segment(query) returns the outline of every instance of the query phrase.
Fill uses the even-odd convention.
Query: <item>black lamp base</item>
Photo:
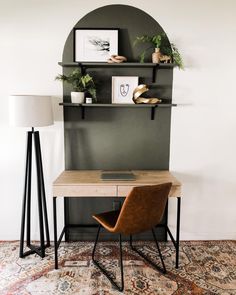
[[[34,130],[34,128],[31,129],[33,130],[28,132],[27,141],[26,166],[24,191],[22,209],[21,229],[20,240],[20,249],[19,254],[20,258],[36,253],[41,257],[45,257],[45,249],[50,246],[50,242],[48,222],[46,202],[45,191],[42,162],[40,142],[39,132]],[[31,185],[32,163],[32,138],[34,138],[35,154],[37,177],[38,204],[39,230],[40,228],[40,245],[36,246],[31,244],[31,231],[30,233],[31,225]],[[26,229],[26,245],[30,250],[24,252],[24,243],[25,227]],[[46,242],[45,239],[45,234],[46,236]]]

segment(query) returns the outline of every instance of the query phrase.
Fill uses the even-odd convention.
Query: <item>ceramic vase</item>
[[[155,52],[152,53],[152,62],[155,63],[159,63],[160,61],[161,51],[160,53],[160,48],[155,48]]]

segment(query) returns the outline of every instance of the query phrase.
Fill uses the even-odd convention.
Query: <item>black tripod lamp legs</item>
[[[101,271],[109,280],[113,286],[121,292],[124,290],[124,285],[123,268],[122,250],[122,238],[120,233],[119,235],[119,239],[120,257],[120,263],[121,281],[121,285],[119,286],[114,280],[108,272],[108,271],[103,268],[99,263],[99,262],[95,260],[95,253],[101,227],[101,225],[99,225],[93,250],[92,255],[92,260],[93,262]]]
[[[31,254],[37,253],[41,258],[45,257],[45,249],[50,246],[50,240],[48,227],[48,223],[46,203],[42,164],[40,144],[39,136],[39,132],[30,131],[28,132],[27,143],[26,166],[25,177],[25,182],[23,199],[22,210],[21,228],[20,241],[20,247],[19,256],[22,258]],[[35,149],[35,153],[37,173],[38,197],[38,208],[40,236],[40,245],[36,246],[31,244],[30,230],[31,228],[31,181],[32,159],[32,138],[34,135]],[[24,252],[24,245],[25,227],[26,229],[26,246],[31,250]],[[46,246],[45,244],[44,233],[46,230]]]

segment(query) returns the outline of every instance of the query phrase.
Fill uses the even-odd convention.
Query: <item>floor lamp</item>
[[[23,127],[32,127],[31,131],[27,131],[27,140],[26,163],[24,189],[22,208],[20,243],[20,247],[19,256],[22,258],[31,254],[36,253],[41,257],[45,257],[45,248],[50,246],[50,242],[48,222],[46,202],[44,182],[42,162],[40,142],[39,131],[35,131],[33,127],[39,127],[51,125],[53,124],[53,120],[51,100],[51,96],[23,95],[11,95],[9,102],[9,112],[11,125]],[[38,208],[38,212],[40,236],[40,245],[36,246],[31,244],[31,185],[32,163],[32,154],[33,144],[35,151],[36,170],[37,178]],[[30,250],[24,252],[24,245],[25,229],[26,231],[26,245]]]

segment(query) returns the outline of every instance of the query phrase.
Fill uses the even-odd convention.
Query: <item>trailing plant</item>
[[[165,33],[161,33],[161,34],[154,35],[152,36],[144,35],[136,38],[134,42],[134,46],[135,46],[139,43],[149,43],[152,45],[141,52],[140,57],[140,61],[141,63],[145,61],[145,57],[148,50],[155,48],[160,48],[160,50],[163,55],[167,55],[171,57],[173,61],[173,63],[177,65],[180,69],[184,69],[184,66],[182,58],[175,44],[169,42],[169,41]]]
[[[166,55],[171,56],[172,59],[174,64],[176,64],[179,68],[180,69],[184,70],[184,65],[183,60],[180,53],[179,53],[178,49],[174,43],[170,43],[170,47],[163,47],[161,50],[162,53]]]
[[[82,75],[80,70],[78,68],[68,75],[60,75],[62,74],[57,75],[55,79],[61,81],[68,83],[66,84],[71,84],[74,91],[77,92],[88,92],[94,98],[96,98],[96,89],[95,84],[92,77],[88,74],[84,75]]]

